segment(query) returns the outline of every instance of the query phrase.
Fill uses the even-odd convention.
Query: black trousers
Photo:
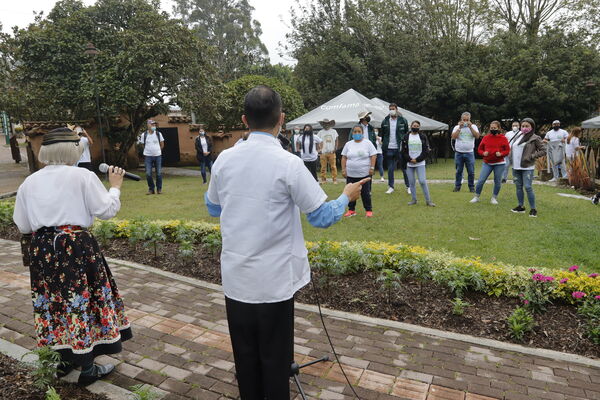
[[[276,303],[269,303],[253,304],[236,301],[226,297],[226,309],[230,335],[233,349],[237,379],[241,400],[289,400],[290,392],[289,385],[291,366],[293,360],[294,310],[294,299]]]
[[[365,184],[362,185],[361,192],[361,197],[364,207],[366,211],[372,211],[371,192],[371,180]],[[361,178],[346,177],[346,183],[353,183],[358,182],[363,179],[370,177],[366,176]],[[356,206],[356,201],[352,201],[348,205],[349,210],[354,211]]]
[[[317,172],[317,160],[313,161],[304,161],[304,163],[305,165],[317,181],[318,181]]]

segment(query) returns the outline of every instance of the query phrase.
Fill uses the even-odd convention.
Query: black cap
[[[56,143],[67,142],[79,142],[80,138],[78,134],[68,128],[64,127],[65,128],[58,128],[50,131],[43,136],[42,146]]]

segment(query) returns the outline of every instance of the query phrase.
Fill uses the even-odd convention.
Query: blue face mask
[[[363,139],[364,135],[362,134],[353,134],[352,136],[354,140],[359,141]]]
[[[154,133],[155,132],[157,128],[154,126],[152,126],[151,129]]]

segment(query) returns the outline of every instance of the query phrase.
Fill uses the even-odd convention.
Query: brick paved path
[[[467,343],[340,318],[326,317],[327,325],[346,372],[362,399],[480,400],[503,399],[600,399],[600,368],[488,348]],[[113,263],[112,269],[125,300],[135,337],[124,344],[124,351],[113,359],[102,357],[118,364],[117,371],[110,376],[110,382],[125,388],[141,383],[148,383],[164,391],[165,399],[228,399],[237,397],[233,358],[228,333],[222,293],[216,288],[189,280],[177,280],[152,272]],[[0,239],[0,337],[28,348],[34,347],[28,271],[21,265],[19,244]],[[310,398],[331,399],[352,399],[351,391],[345,383],[337,363],[327,362],[303,369],[300,377]],[[317,314],[296,309],[295,360],[302,362],[332,354]]]

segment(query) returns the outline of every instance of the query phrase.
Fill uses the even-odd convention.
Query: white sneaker
[[[411,193],[411,191],[410,187],[407,187],[407,192],[410,196]]]
[[[387,191],[386,190],[385,194],[390,194],[394,192],[394,188],[390,187],[389,187]]]
[[[469,202],[472,203],[476,203],[480,202],[480,198],[477,196],[476,196]]]
[[[380,182],[385,182],[385,180],[382,176],[380,179]]]
[[[558,180],[555,178],[553,178],[548,181],[550,182],[555,182]]]
[[[497,205],[499,204],[496,198],[494,197],[492,197],[490,202],[492,203],[490,204]]]

